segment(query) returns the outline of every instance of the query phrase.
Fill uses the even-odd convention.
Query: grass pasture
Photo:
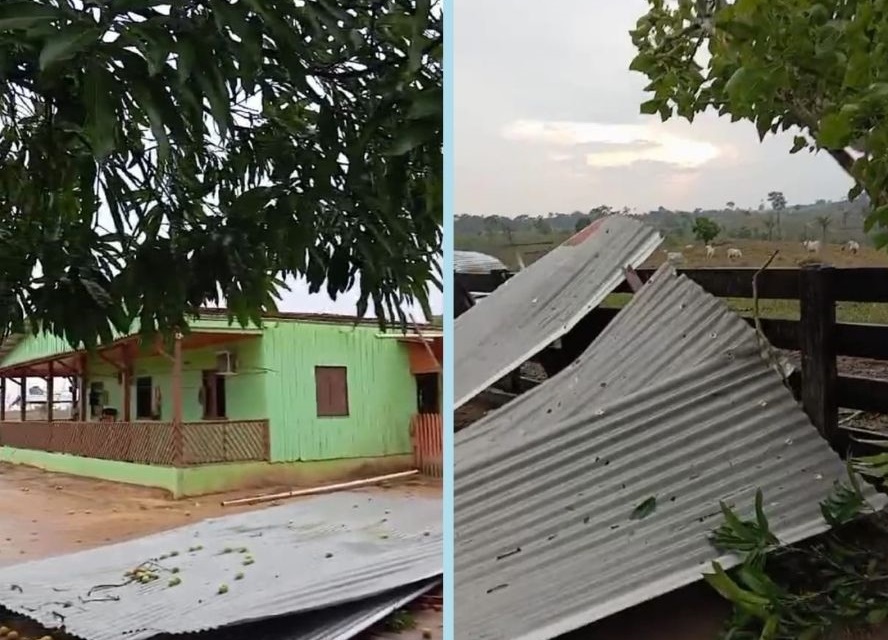
[[[737,267],[754,268],[761,267],[775,250],[779,252],[769,268],[798,268],[805,263],[817,260],[838,267],[888,267],[888,251],[875,249],[869,246],[861,246],[859,253],[855,255],[841,250],[841,244],[825,244],[818,255],[808,253],[800,242],[786,241],[729,240],[715,243],[716,255],[707,260],[703,243],[696,242],[688,246],[666,241],[642,266],[654,269],[666,261],[666,253],[680,251],[684,258],[682,268],[726,268]],[[489,237],[481,236],[465,239],[457,238],[456,246],[461,249],[480,251],[496,256],[512,268],[517,268],[519,252],[525,264],[530,264],[565,239],[566,234],[545,239],[541,237],[521,239],[528,243],[510,247],[503,236]],[[837,321],[855,323],[888,324],[888,304],[873,303],[839,302],[837,306]],[[795,300],[764,300],[759,300],[760,316],[766,318],[799,319],[799,302]],[[726,303],[733,309],[745,316],[752,316],[753,300],[744,298],[725,298]],[[616,308],[624,306],[629,298],[629,294],[611,294],[602,306]],[[740,249],[743,255],[738,260],[727,260],[727,249],[732,247]]]
[[[716,246],[716,255],[710,259],[706,258],[704,245],[698,242],[688,246],[669,246],[656,252],[645,262],[644,267],[657,267],[666,261],[666,251],[681,251],[685,261],[680,266],[686,268],[760,268],[775,250],[779,251],[769,269],[798,268],[808,262],[820,261],[837,267],[879,267],[888,268],[888,253],[864,245],[856,255],[841,250],[842,244],[824,244],[819,254],[808,253],[800,242],[729,241]],[[888,304],[876,303],[838,302],[836,308],[837,320],[841,322],[856,323],[888,324]],[[799,320],[799,300],[784,300],[762,299],[759,303],[760,317]],[[724,298],[730,307],[745,316],[752,316],[753,299],[739,298]],[[614,294],[606,301],[605,306],[622,307],[628,300],[628,294]],[[740,249],[743,255],[741,259],[727,260],[727,249],[732,247]]]

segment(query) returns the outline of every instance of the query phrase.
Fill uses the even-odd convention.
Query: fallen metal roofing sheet
[[[717,299],[666,266],[652,278],[571,367],[456,435],[455,463],[456,637],[477,640],[547,640],[700,579],[714,559],[732,567],[737,558],[719,555],[706,538],[722,522],[718,501],[726,501],[748,516],[757,490],[762,489],[773,532],[787,544],[827,530],[818,505],[838,479],[847,479],[845,465],[820,437],[771,364],[763,359],[755,331]],[[655,512],[643,519],[630,519],[635,508],[652,496],[657,501]],[[867,498],[878,508],[885,506],[885,498],[867,488]]]
[[[67,632],[87,640],[138,640],[166,633],[175,634],[200,631],[288,614],[311,611],[368,598],[399,587],[438,576],[442,571],[441,501],[436,499],[364,492],[330,494],[261,510],[245,512],[118,544],[0,569],[0,604],[51,628],[65,627]],[[96,585],[120,585],[126,571],[152,558],[164,569],[159,580],[144,584],[133,583],[95,590]],[[170,587],[171,569],[177,568],[180,585]],[[177,555],[163,560],[157,559],[174,551]],[[223,584],[228,593],[218,593]]]
[[[453,252],[454,269],[455,273],[470,274],[485,274],[497,271],[507,271],[508,267],[497,258],[480,252],[455,250]]]
[[[628,216],[610,216],[596,221],[512,277],[488,296],[483,304],[472,307],[455,320],[455,407],[459,407],[490,385],[510,372],[558,338],[565,334],[622,282],[625,266],[637,267],[650,256],[662,240],[659,233]]]
[[[308,613],[250,623],[177,637],[190,640],[349,640],[434,588],[440,581],[433,580],[411,585],[363,600]],[[166,636],[155,640],[167,640],[178,636]]]

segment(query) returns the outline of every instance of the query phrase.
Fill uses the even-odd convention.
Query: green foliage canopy
[[[27,318],[72,342],[90,345],[139,319],[144,331],[167,331],[180,325],[203,304],[225,298],[233,320],[257,321],[273,304],[283,276],[305,276],[313,293],[323,287],[334,297],[360,283],[358,313],[364,316],[371,303],[379,317],[404,320],[401,304],[415,300],[427,310],[427,285],[440,285],[434,259],[441,249],[442,167],[441,8],[430,0],[307,0],[302,4],[286,0],[11,0],[0,7],[0,332],[21,331]]]
[[[720,233],[721,229],[719,225],[708,217],[702,216],[695,219],[692,229],[694,236],[699,240],[707,244],[713,240]]]
[[[648,76],[651,97],[640,106],[643,113],[659,114],[664,121],[676,115],[692,121],[696,115],[711,108],[735,121],[746,120],[755,124],[760,137],[790,129],[796,131],[792,152],[826,150],[856,182],[848,196],[853,199],[865,191],[873,208],[866,224],[883,228],[875,237],[879,245],[888,245],[888,112],[888,2],[878,0],[649,0],[650,11],[639,19],[631,35],[638,52],[630,68]]]

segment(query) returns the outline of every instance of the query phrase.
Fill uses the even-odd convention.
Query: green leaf
[[[640,106],[640,113],[643,114],[651,115],[655,114],[659,112],[663,101],[659,99],[652,99],[642,103]]]
[[[820,145],[827,148],[838,149],[844,148],[850,141],[852,134],[852,128],[849,116],[840,112],[827,115],[821,120],[817,138]]]
[[[656,510],[657,504],[656,496],[650,496],[634,508],[630,517],[631,520],[638,520],[646,518]]]
[[[390,156],[403,156],[420,146],[427,143],[436,137],[436,131],[434,126],[430,126],[419,121],[411,121],[402,126],[397,136],[392,143],[386,154]]]
[[[418,93],[414,96],[407,113],[407,119],[422,119],[441,115],[443,108],[443,91],[437,88],[435,89],[428,89]]]
[[[793,145],[790,151],[791,154],[794,154],[801,150],[807,146],[807,139],[803,136],[795,136],[794,139]]]
[[[132,84],[131,89],[138,105],[147,115],[151,131],[158,145],[158,157],[161,162],[166,162],[170,156],[170,146],[169,139],[162,114],[158,104],[156,104],[149,88],[141,82],[136,81]]]
[[[230,115],[231,101],[222,75],[218,67],[210,61],[208,61],[195,70],[198,83],[208,100],[213,118],[224,136],[230,126]]]
[[[767,619],[760,636],[760,640],[774,640],[777,636],[780,620],[779,616],[775,615],[771,615]]]
[[[870,611],[867,615],[867,620],[870,624],[874,625],[878,625],[885,621],[888,617],[888,609],[884,608],[878,608]]]
[[[654,70],[656,67],[657,62],[656,57],[649,53],[640,53],[632,60],[629,66],[629,70],[642,73],[647,74]]]
[[[40,54],[39,60],[40,68],[45,69],[55,63],[69,59],[80,53],[99,40],[103,30],[93,27],[85,28],[72,26],[65,28],[51,38],[47,40]]]
[[[737,572],[738,577],[743,583],[747,587],[757,594],[764,597],[769,598],[779,597],[782,591],[778,585],[772,581],[768,575],[760,568],[747,563],[740,566]]]
[[[704,580],[724,598],[763,621],[769,617],[766,607],[769,603],[769,600],[754,593],[743,589],[731,579],[718,562],[712,562],[714,574],[704,574]]]
[[[24,29],[28,29],[41,23],[50,22],[64,17],[65,13],[54,7],[34,2],[4,2],[0,8],[0,31],[6,31]]]
[[[187,39],[179,39],[176,46],[177,55],[176,64],[180,83],[185,83],[192,75],[196,61],[197,55],[194,47],[191,41]]]
[[[410,46],[408,53],[408,71],[413,73],[420,69],[422,62],[422,53],[425,47],[428,42],[424,36],[429,20],[429,16],[431,9],[431,0],[415,0],[416,2],[412,17],[412,34]]]
[[[730,77],[724,87],[725,91],[728,95],[733,97],[738,92],[744,90],[749,81],[751,74],[750,70],[745,67],[740,67]]]
[[[84,105],[86,109],[86,116],[85,133],[91,144],[94,157],[100,161],[104,160],[113,150],[115,146],[115,129],[117,121],[115,109],[117,97],[113,78],[105,68],[98,65],[89,66],[84,75]]]
[[[762,532],[770,532],[769,524],[763,508],[763,494],[760,488],[756,491],[755,502],[755,510],[757,525]]]

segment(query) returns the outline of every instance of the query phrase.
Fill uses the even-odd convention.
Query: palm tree
[[[826,243],[828,229],[832,222],[832,219],[830,215],[822,215],[815,218],[816,223],[820,226],[821,230],[821,239],[824,244]]]

